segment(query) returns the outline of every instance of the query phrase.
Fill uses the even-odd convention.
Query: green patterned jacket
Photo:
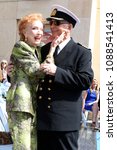
[[[36,100],[36,92],[39,79],[39,74],[40,74],[39,70],[40,64],[39,60],[41,59],[40,56],[40,47],[37,51],[37,55],[35,53],[35,48],[33,47],[31,47],[24,42],[22,41],[20,41],[15,44],[10,58],[14,65],[14,67],[11,78],[11,85],[8,91],[7,96],[7,105],[8,111],[18,111],[31,113],[33,115],[35,114]],[[38,57],[36,56],[38,55]]]

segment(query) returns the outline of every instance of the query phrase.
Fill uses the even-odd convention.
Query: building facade
[[[14,44],[18,39],[17,26],[17,20],[19,20],[22,16],[27,15],[27,14],[36,12],[38,13],[42,13],[45,18],[49,16],[51,11],[51,6],[54,4],[59,4],[66,7],[67,8],[73,12],[78,16],[80,20],[80,24],[74,28],[72,35],[75,41],[78,42],[92,50],[92,59],[93,61],[92,66],[94,70],[94,74],[96,79],[100,82],[100,44],[99,40],[100,32],[100,25],[99,27],[100,22],[99,18],[100,14],[100,9],[99,0],[49,0],[0,0],[0,8],[1,12],[0,19],[0,36],[1,34],[0,41],[0,60],[5,59],[9,61],[9,57]]]

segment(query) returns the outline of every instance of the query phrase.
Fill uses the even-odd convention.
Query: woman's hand
[[[7,68],[7,73],[9,77],[11,76],[14,66],[13,67],[12,61],[9,61]]]
[[[65,40],[66,38],[66,33],[64,32],[62,32],[62,34],[58,36],[56,36],[55,40],[54,38],[51,44],[51,47],[55,47]]]

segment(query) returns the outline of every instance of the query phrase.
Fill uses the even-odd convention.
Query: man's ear
[[[63,27],[67,30],[72,30],[73,26],[71,23],[66,23],[68,24],[63,24]]]
[[[68,25],[68,29],[71,30],[72,30],[73,26],[71,23],[69,24]]]

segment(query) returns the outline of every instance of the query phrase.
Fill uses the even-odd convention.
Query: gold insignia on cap
[[[57,9],[54,9],[51,14],[51,16],[55,16],[57,12]]]

